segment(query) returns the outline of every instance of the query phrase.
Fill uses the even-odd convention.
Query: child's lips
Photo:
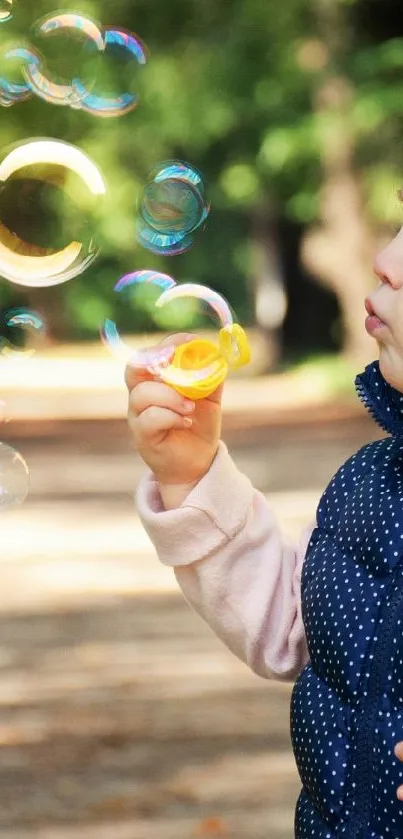
[[[371,298],[366,298],[365,302],[365,306],[368,316],[365,321],[365,327],[368,333],[372,335],[376,331],[386,327],[386,325],[384,321],[380,319],[376,312],[370,299]]]
[[[368,333],[372,335],[376,331],[381,330],[379,329],[385,328],[385,324],[381,320],[375,316],[368,316],[365,321],[365,327]]]

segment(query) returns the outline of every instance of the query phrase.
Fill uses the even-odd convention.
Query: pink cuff
[[[224,545],[243,528],[253,497],[253,488],[250,480],[237,469],[224,443],[220,442],[216,457],[209,471],[190,493],[179,508],[167,511],[163,509],[158,483],[150,472],[141,480],[136,493],[137,508],[144,527],[149,536],[162,563],[173,567],[187,565],[205,558]]]

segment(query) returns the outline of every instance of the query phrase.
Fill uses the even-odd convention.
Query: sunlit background
[[[376,354],[364,327],[364,298],[373,286],[372,257],[402,224],[403,148],[403,23],[398,0],[203,0],[81,2],[65,8],[52,2],[0,1],[0,513],[1,517],[0,712],[0,837],[26,839],[188,839],[213,836],[240,839],[291,839],[299,784],[288,735],[290,685],[258,680],[219,643],[183,600],[170,570],[160,565],[137,516],[132,495],[143,471],[125,423],[127,400],[123,379],[124,359],[176,330],[194,331],[214,341],[225,317],[244,326],[253,356],[249,365],[230,371],[225,387],[223,434],[237,464],[267,497],[288,537],[295,538],[313,517],[320,493],[343,459],[378,433],[354,396],[353,375]],[[182,297],[156,307],[162,290],[187,284],[211,290]]]

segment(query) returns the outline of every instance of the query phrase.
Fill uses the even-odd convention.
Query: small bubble
[[[29,471],[26,462],[20,453],[13,448],[4,443],[0,443],[0,512],[22,504],[25,500],[29,490]]]

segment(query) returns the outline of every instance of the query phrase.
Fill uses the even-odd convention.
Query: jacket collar
[[[367,366],[364,371],[355,378],[355,385],[358,396],[361,400],[378,425],[387,433],[395,437],[403,437],[403,394],[387,383],[380,372],[378,360]]]

